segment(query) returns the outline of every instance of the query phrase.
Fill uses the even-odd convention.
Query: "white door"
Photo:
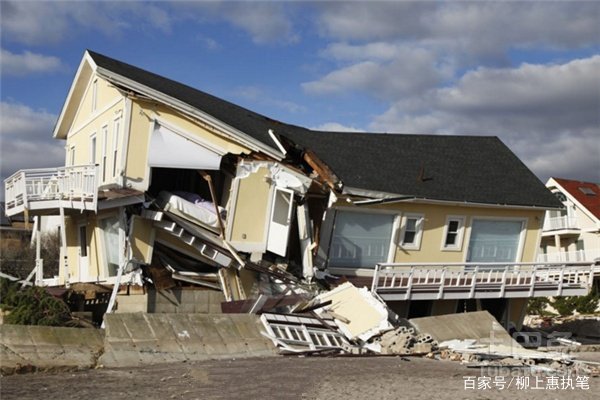
[[[78,250],[78,264],[79,278],[79,282],[84,282],[88,281],[89,261],[88,255],[87,236],[87,232],[86,225],[80,225],[78,239],[79,243]]]
[[[293,207],[293,191],[281,188],[275,188],[270,219],[267,244],[267,250],[272,252],[281,256],[285,256],[287,251],[287,246]]]

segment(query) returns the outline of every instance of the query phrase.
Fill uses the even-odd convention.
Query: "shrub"
[[[39,287],[28,287],[21,289],[19,284],[11,282],[6,279],[0,278],[0,307],[11,312],[4,319],[6,324],[31,325],[62,326],[72,319],[70,311],[68,307],[63,301],[52,296],[43,288]]]
[[[549,304],[548,298],[540,297],[538,298],[532,298],[528,301],[527,312],[528,314],[539,315],[547,315],[550,313],[545,309]]]

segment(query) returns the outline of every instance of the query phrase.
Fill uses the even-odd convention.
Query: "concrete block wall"
[[[201,290],[190,288],[176,288],[171,290],[157,291],[153,289],[149,290],[147,296],[147,303],[148,305],[147,312],[152,313],[181,313],[186,314],[190,313],[211,314],[221,314],[221,303],[226,300],[222,292],[211,290]]]
[[[39,369],[70,368],[90,368],[94,366],[97,358],[103,350],[104,331],[97,329],[15,325],[0,325],[0,363],[3,372],[9,372],[14,369],[26,366],[34,366]]]
[[[277,352],[271,341],[261,335],[262,325],[257,316],[244,314],[162,314],[130,313],[132,314],[110,314],[105,316],[106,335],[104,351],[97,364],[107,367],[127,367],[190,360],[274,356]]]

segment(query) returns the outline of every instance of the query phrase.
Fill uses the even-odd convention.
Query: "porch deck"
[[[53,168],[20,170],[5,180],[5,191],[6,213],[9,216],[20,214],[27,210],[37,214],[50,214],[61,208],[84,210],[96,210],[97,202],[97,174],[95,165],[80,165],[76,166]]]
[[[476,263],[441,264],[437,263],[407,264],[378,264],[371,276],[345,277],[357,286],[368,286],[384,300],[423,300],[493,298],[518,298],[560,296],[576,296],[588,294],[594,275],[595,270],[592,263],[582,262],[578,263]]]

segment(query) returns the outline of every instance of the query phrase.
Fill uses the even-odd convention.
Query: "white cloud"
[[[502,55],[508,46],[524,46],[575,47],[596,44],[598,37],[598,18],[600,14],[600,4],[596,2],[582,1],[545,2],[541,1],[519,2],[494,2],[472,1],[450,2],[427,2],[407,1],[403,2],[337,2],[319,3],[319,24],[322,35],[340,40],[368,41],[397,40],[427,42],[436,42],[468,54],[486,54],[494,56]]]
[[[145,3],[134,1],[125,1],[119,2],[104,1],[0,1],[2,30],[5,37],[12,41],[29,45],[37,45],[53,43],[59,43],[79,31],[98,31],[107,36],[118,36],[128,29],[145,29],[149,27],[165,32],[169,32],[172,24],[172,19],[168,11],[159,6],[160,3]]]
[[[579,175],[572,178],[599,180],[600,163],[600,88],[598,82],[598,72],[600,68],[600,55],[561,64],[540,65],[524,64],[516,68],[495,69],[481,68],[467,73],[452,86],[430,90],[427,94],[399,100],[393,103],[385,113],[375,118],[370,128],[377,131],[413,133],[496,135],[502,138],[524,161],[536,174],[545,178],[551,175],[566,176],[566,172]]]
[[[3,101],[0,104],[0,114],[2,122],[0,126],[0,137],[2,141],[0,145],[1,154],[0,161],[0,168],[2,180],[21,169],[48,167],[53,167],[64,165],[65,154],[63,141],[52,139],[52,130],[57,116],[42,110],[35,110],[23,104]]]
[[[308,93],[321,95],[356,90],[363,91],[375,97],[386,99],[395,99],[427,90],[436,86],[447,77],[447,71],[444,64],[440,64],[436,59],[435,54],[427,49],[404,46],[390,46],[394,51],[391,61],[367,60],[342,67],[329,73],[315,81],[305,83],[301,86]],[[345,45],[332,50],[336,57],[347,58],[357,58],[360,53],[382,53],[377,47],[361,46],[352,47]]]
[[[18,75],[22,76],[34,73],[42,73],[59,71],[65,68],[58,57],[44,55],[33,53],[29,51],[25,51],[21,54],[16,54],[4,49],[0,49],[0,61],[1,71],[3,75]]]
[[[322,131],[343,132],[361,132],[361,130],[352,126],[349,126],[345,125],[335,122],[328,122],[318,126],[312,127],[310,129],[318,131]]]
[[[200,25],[207,26],[219,21],[224,21],[248,33],[256,44],[273,43],[293,43],[298,41],[298,36],[294,31],[291,18],[288,14],[288,5],[275,2],[231,1],[163,1],[151,2],[129,1],[9,1],[0,2],[3,33],[9,39],[15,42],[31,45],[59,43],[78,31],[97,31],[108,37],[120,36],[127,31],[140,30],[144,31],[157,30],[163,33],[170,33],[173,25],[183,22],[191,22]],[[217,43],[211,38],[201,42],[210,49],[214,49]]]
[[[293,32],[291,20],[286,15],[284,9],[284,5],[274,2],[225,2],[223,17],[232,23],[248,32],[252,37],[254,42],[260,44],[272,42],[294,42],[299,39]]]

